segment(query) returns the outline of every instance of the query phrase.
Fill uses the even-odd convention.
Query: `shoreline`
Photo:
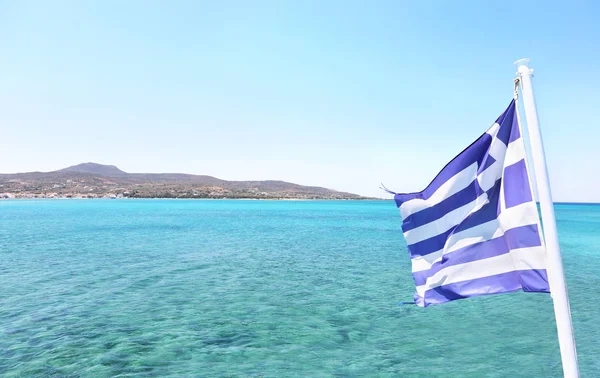
[[[190,200],[194,201],[201,200],[220,201],[218,200],[237,201],[388,201],[392,199],[378,198],[181,198],[159,197],[146,197],[140,198],[134,197],[112,198],[108,197],[90,198],[74,197],[76,198],[60,197],[17,197],[13,198],[0,198],[0,202],[5,201],[19,201],[42,200],[54,201],[57,200]]]

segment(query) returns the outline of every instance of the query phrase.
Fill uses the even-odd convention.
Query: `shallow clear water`
[[[0,375],[8,377],[27,376],[75,377],[79,376],[318,377],[386,376],[445,377],[543,377],[562,376],[551,298],[545,294],[515,293],[462,300],[423,309],[398,302],[412,299],[413,287],[407,250],[400,231],[400,217],[392,201],[357,202],[209,201],[149,200],[59,200],[51,201],[0,201]],[[556,205],[557,215],[582,376],[600,377],[600,205]]]

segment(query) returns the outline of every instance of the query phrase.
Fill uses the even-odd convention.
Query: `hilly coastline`
[[[10,174],[0,174],[0,198],[203,198],[226,199],[363,199],[367,198],[355,194],[337,191],[321,187],[305,186],[283,181],[270,180],[264,181],[232,181],[222,180],[211,176],[174,173],[126,173],[115,166],[92,163],[84,163],[51,172],[34,172]]]

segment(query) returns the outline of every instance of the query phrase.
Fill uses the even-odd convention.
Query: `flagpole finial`
[[[528,66],[530,62],[530,59],[528,58],[523,58],[514,62],[514,63],[517,67],[519,73],[530,73],[530,70]]]

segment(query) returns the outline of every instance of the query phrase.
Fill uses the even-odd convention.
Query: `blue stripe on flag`
[[[470,214],[458,225],[455,232],[463,231],[490,221],[496,219],[499,213],[499,200],[501,184],[501,179],[499,179],[491,189],[486,192],[488,196],[488,202],[477,211]]]
[[[490,155],[487,155],[486,159],[484,160],[483,165],[482,167],[478,169],[478,173],[480,173],[484,171],[488,168],[494,163],[497,161]]]
[[[408,247],[411,257],[424,256],[442,249],[450,235],[457,232],[463,231],[490,221],[496,219],[498,214],[498,208],[499,190],[501,183],[499,179],[493,188],[488,191],[488,202],[479,209],[469,215],[459,224],[440,234],[420,242],[409,245]]]
[[[541,242],[538,232],[537,224],[518,227],[508,230],[503,236],[474,244],[468,246],[444,255],[442,261],[433,264],[432,268],[424,271],[414,272],[413,276],[416,286],[420,286],[426,283],[427,278],[447,267],[484,259],[509,253],[512,249],[540,246]]]
[[[478,181],[474,180],[470,185],[435,205],[415,213],[409,216],[403,221],[402,228],[404,232],[411,230],[436,220],[450,212],[470,203],[483,193],[483,191],[479,185]]]
[[[503,293],[521,290],[528,292],[540,292],[549,293],[546,270],[530,269],[532,270],[515,270],[501,274],[489,276],[467,281],[454,283],[437,287],[426,292],[424,298],[415,294],[415,303],[421,307],[425,307],[432,304],[440,304],[454,300],[483,295]]]
[[[525,161],[524,159],[523,159],[514,164],[504,168],[504,197],[506,208],[514,207],[523,203],[532,201],[532,197]]]
[[[513,127],[514,121],[515,105],[514,100],[503,114],[498,120],[497,122],[500,126],[497,136],[498,139],[502,141],[506,145],[508,145],[511,138],[511,134]],[[518,127],[517,130],[518,133]]]
[[[442,170],[426,188],[422,192],[414,193],[399,193],[394,196],[396,204],[399,208],[405,202],[414,199],[429,199],[436,191],[443,184],[455,175],[476,162],[480,165],[492,141],[492,137],[486,133],[479,138],[471,145],[444,167]]]

